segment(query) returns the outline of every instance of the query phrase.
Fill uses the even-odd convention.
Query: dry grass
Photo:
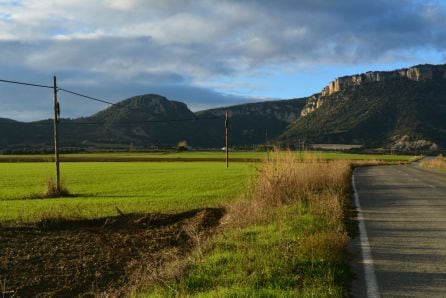
[[[331,217],[335,216],[338,220],[343,218],[343,197],[350,187],[351,162],[339,160],[333,161],[320,161],[312,155],[303,155],[302,159],[291,153],[285,154],[275,150],[272,157],[263,163],[257,182],[247,195],[248,198],[230,206],[224,222],[236,226],[246,226],[266,219],[274,207],[297,202],[309,202],[317,212]],[[326,214],[324,210],[329,210]]]
[[[226,214],[221,222],[219,235],[209,241],[212,245],[200,250],[196,257],[192,257],[183,274],[178,279],[151,290],[147,296],[172,296],[235,297],[239,296],[248,297],[343,297],[347,296],[346,283],[349,277],[348,261],[346,251],[351,223],[348,219],[352,216],[350,203],[351,175],[353,166],[379,165],[385,162],[372,160],[357,162],[338,160],[329,161],[318,159],[316,155],[303,153],[298,155],[290,152],[275,151],[269,154],[269,158],[262,163],[257,180],[243,197],[239,201],[228,206]],[[204,242],[197,242],[199,248]]]
[[[419,164],[423,167],[433,169],[446,170],[446,158],[442,156],[444,155],[440,155],[430,160],[423,161]]]
[[[311,155],[302,154],[300,157],[295,154],[275,151],[262,163],[257,181],[241,200],[229,206],[221,224],[219,236],[209,242],[213,244],[193,258],[184,275],[175,282],[154,290],[149,296],[179,295],[183,296],[201,294],[205,297],[225,296],[322,296],[341,297],[346,295],[345,284],[348,274],[345,250],[348,240],[347,229],[345,223],[345,213],[350,191],[351,163],[347,161],[322,161]]]
[[[43,196],[45,198],[56,198],[70,196],[70,193],[67,187],[63,184],[60,185],[60,189],[58,191],[56,183],[53,179],[48,179],[46,182],[46,188],[45,192]]]

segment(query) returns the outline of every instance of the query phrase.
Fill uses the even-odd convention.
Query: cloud
[[[249,85],[246,89],[254,89],[248,78],[258,76],[267,69],[305,69],[308,65],[317,66],[366,64],[421,60],[423,53],[436,53],[444,58],[446,43],[446,5],[438,1],[397,0],[393,1],[382,0],[368,1],[345,0],[333,1],[305,0],[300,1],[288,0],[278,1],[256,0],[235,1],[113,0],[91,1],[81,0],[52,1],[48,0],[25,0],[12,2],[0,1],[0,76],[19,79],[24,76],[37,81],[55,74],[72,87],[114,98],[116,94],[154,89],[174,95],[179,89],[191,103],[204,92],[209,92],[200,104],[204,106],[220,105],[230,98],[230,102],[244,102],[252,99],[242,96],[225,96],[220,86],[229,85],[239,86],[242,81]],[[123,92],[100,90],[122,88]],[[10,100],[2,93],[0,101]],[[79,109],[71,115],[80,113]],[[20,73],[11,69],[20,69]]]

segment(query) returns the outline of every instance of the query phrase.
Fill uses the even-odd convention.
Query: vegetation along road
[[[354,183],[356,190],[355,198],[357,203],[360,235],[353,241],[351,249],[355,257],[352,265],[356,278],[351,287],[351,295],[357,297],[444,297],[446,288],[446,174],[423,169],[415,164],[410,165],[400,165],[365,167],[356,169],[354,175]]]

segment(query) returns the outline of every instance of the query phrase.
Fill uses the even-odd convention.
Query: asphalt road
[[[353,260],[351,264],[355,278],[350,287],[351,297],[446,297],[446,174],[420,168],[415,164],[410,165],[380,166],[356,168],[354,177],[360,208],[358,215],[359,227],[363,229],[361,235],[352,240],[350,244],[350,250]]]

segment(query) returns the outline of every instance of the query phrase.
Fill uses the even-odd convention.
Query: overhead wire
[[[0,79],[0,82],[2,82],[14,84],[30,86],[34,87],[47,88],[53,89],[53,86],[44,85],[32,83],[28,83],[24,82],[15,81]]]
[[[58,88],[58,90],[66,92],[74,95],[88,99],[99,102],[104,103],[115,106],[120,106],[119,104],[113,103],[112,102],[101,99],[96,98],[86,95],[72,91],[62,88]]]
[[[116,123],[102,122],[68,122],[62,118],[60,124],[85,125],[94,125],[111,124],[115,126],[150,123],[159,123],[180,122],[204,120],[222,119],[222,115],[221,117],[216,116],[214,117],[202,117],[179,119],[155,120],[138,121],[120,122]],[[58,87],[56,91],[61,91],[84,98],[114,106],[118,106],[125,107],[125,106],[118,103],[114,103],[110,101],[97,98],[83,94],[70,90],[63,88]],[[0,82],[22,85],[30,86],[35,87],[55,89],[53,86],[30,83],[15,81],[0,79]],[[50,122],[46,123],[25,122],[9,121],[1,121],[0,119],[0,124],[15,124],[19,123],[22,124],[45,125],[54,125]]]

